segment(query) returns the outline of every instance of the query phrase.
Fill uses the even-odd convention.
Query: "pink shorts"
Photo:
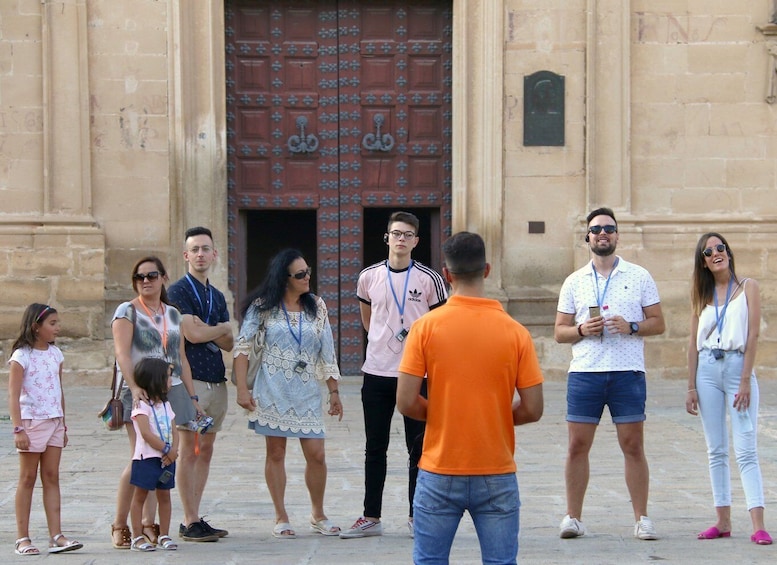
[[[43,453],[49,447],[64,448],[65,428],[62,417],[40,420],[23,419],[22,424],[30,442],[29,449],[22,452]],[[16,450],[21,452],[23,450]]]

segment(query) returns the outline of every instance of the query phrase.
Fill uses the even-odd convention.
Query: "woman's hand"
[[[242,388],[238,387],[237,398],[237,404],[243,408],[249,411],[254,411],[257,406],[255,401],[252,396],[251,392],[246,388]]]
[[[686,410],[689,414],[694,415],[698,415],[698,395],[696,389],[688,389],[686,396]]]
[[[148,396],[145,390],[139,387],[135,386],[131,388],[133,403],[133,407],[137,407],[141,402],[148,402]]]
[[[343,416],[343,409],[339,394],[339,392],[331,392],[329,396],[329,407],[328,414],[332,416],[339,416],[338,421],[341,421]]]
[[[745,411],[749,408],[751,397],[751,392],[750,379],[749,376],[746,378],[741,378],[740,381],[739,390],[735,397],[733,407],[739,411]]]

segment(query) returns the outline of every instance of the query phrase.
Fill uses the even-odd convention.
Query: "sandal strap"
[[[23,542],[28,541],[26,542],[31,542],[31,538],[29,537],[23,537],[21,538],[20,538],[15,541],[15,545],[17,546]]]

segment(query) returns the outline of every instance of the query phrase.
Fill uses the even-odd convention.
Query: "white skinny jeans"
[[[726,413],[728,412],[731,423],[734,448],[748,510],[764,506],[763,485],[757,450],[757,418],[759,402],[759,389],[755,375],[751,375],[751,397],[748,412],[749,419],[737,413],[733,406],[734,398],[738,391],[744,357],[742,353],[726,351],[724,359],[716,360],[709,349],[704,349],[698,353],[696,384],[700,412],[708,450],[710,476],[715,507],[731,506],[731,485],[730,480],[728,430],[726,424]]]

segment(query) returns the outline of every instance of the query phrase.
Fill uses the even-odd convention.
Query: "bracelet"
[[[65,424],[64,429],[65,432],[69,431],[68,430],[68,428]]]
[[[196,395],[190,395],[190,399],[194,400],[195,401],[199,402],[199,396],[195,394]]]
[[[163,456],[168,454],[169,453],[171,449],[171,445],[169,443],[165,443],[165,445],[162,451],[162,454]]]
[[[695,388],[691,388],[687,391],[688,393],[692,392],[696,392],[697,389]]]
[[[577,330],[578,333],[580,337],[584,337],[584,334],[583,334],[581,329],[583,324],[582,323],[578,325]]]
[[[337,389],[336,389],[329,391],[329,393],[330,397],[333,394],[338,394],[339,396],[339,390]]]

